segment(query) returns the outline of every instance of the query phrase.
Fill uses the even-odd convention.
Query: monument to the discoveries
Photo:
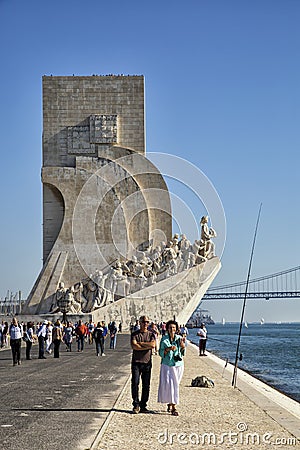
[[[188,251],[179,251],[178,237],[172,238],[172,219],[169,195],[164,179],[156,168],[145,156],[144,119],[144,78],[140,76],[45,77],[43,79],[43,163],[42,172],[43,194],[43,267],[26,303],[23,314],[50,315],[65,311],[78,315],[85,313],[94,319],[121,320],[126,327],[132,319],[145,310],[155,319],[164,320],[175,315],[185,322],[195,308],[219,269],[220,263],[212,251],[209,255],[210,240],[200,243],[194,258],[191,244],[185,245]]]

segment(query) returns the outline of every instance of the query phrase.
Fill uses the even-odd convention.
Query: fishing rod
[[[238,357],[242,328],[243,321],[244,319],[244,315],[246,303],[248,289],[250,276],[253,257],[258,227],[261,211],[262,207],[262,203],[261,202],[259,209],[256,225],[255,230],[252,247],[249,265],[247,279],[243,304],[241,316],[239,331],[236,352],[234,369],[232,381],[232,387],[236,387],[237,374],[237,370],[239,355]]]

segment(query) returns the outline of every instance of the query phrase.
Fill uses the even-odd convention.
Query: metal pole
[[[256,225],[255,230],[253,241],[251,254],[248,271],[247,279],[244,298],[241,316],[237,346],[236,351],[235,362],[233,376],[232,382],[232,386],[236,387],[237,371],[238,361],[238,357],[240,342],[243,322],[246,303],[247,293],[248,289],[251,270],[253,256],[258,226],[261,212],[262,204],[261,202],[259,209]]]

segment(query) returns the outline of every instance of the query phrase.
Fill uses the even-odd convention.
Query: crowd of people
[[[161,359],[160,375],[157,402],[167,404],[167,411],[175,416],[179,415],[176,407],[179,403],[179,386],[184,372],[184,358],[187,344],[188,328],[184,325],[180,325],[174,320],[159,323],[151,322],[147,316],[143,315],[130,327],[132,352],[131,373],[131,386],[133,413],[148,413],[147,404],[149,399],[152,364],[152,355],[159,355]],[[110,342],[110,349],[116,349],[117,334],[122,331],[122,322],[118,327],[114,321],[110,322],[107,326],[104,321],[95,324],[91,319],[88,323],[84,323],[80,320],[74,324],[69,321],[64,325],[58,320],[53,324],[47,320],[34,326],[34,322],[20,323],[15,316],[9,326],[7,322],[2,322],[0,328],[1,346],[8,346],[8,337],[14,365],[21,365],[21,345],[23,340],[26,345],[26,359],[31,360],[31,349],[34,342],[38,342],[38,359],[46,359],[45,353],[49,354],[53,353],[54,358],[59,358],[60,347],[63,342],[67,352],[71,352],[73,341],[77,342],[77,352],[83,352],[85,345],[95,343],[96,356],[105,356],[105,344],[108,337]],[[205,356],[207,333],[204,322],[202,323],[198,332],[199,340],[199,356]],[[140,378],[142,383],[141,397],[139,393]]]
[[[83,323],[80,319],[76,324],[68,321],[63,325],[59,319],[53,323],[46,320],[35,324],[32,322],[23,323],[18,321],[16,317],[13,317],[11,324],[6,321],[0,324],[0,336],[1,348],[6,347],[11,347],[13,363],[14,366],[21,364],[21,354],[22,342],[25,341],[25,350],[26,360],[31,360],[31,350],[34,343],[38,343],[38,359],[46,359],[45,354],[51,355],[53,353],[53,358],[59,358],[61,344],[64,344],[66,352],[72,352],[74,342],[77,347],[77,352],[83,352],[84,347],[87,343],[91,344],[95,343],[96,356],[105,356],[105,344],[108,337],[110,349],[116,349],[117,333],[122,331],[122,325],[120,322],[117,328],[115,321],[111,321],[107,326],[104,321],[95,323],[91,320],[87,323]]]

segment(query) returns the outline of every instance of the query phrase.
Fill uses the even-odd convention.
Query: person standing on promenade
[[[107,338],[108,334],[108,329],[104,320],[103,322],[102,320],[101,325],[103,329],[103,355],[105,351],[105,342]]]
[[[26,360],[31,360],[31,351],[32,345],[34,341],[33,324],[34,326],[33,322],[28,322],[27,325],[26,330],[24,333],[26,345]]]
[[[161,324],[161,333],[163,337],[166,333],[166,324],[167,323],[163,322]]]
[[[61,342],[62,342],[63,334],[61,325],[60,320],[57,320],[54,325],[52,332],[52,339],[54,347],[54,358],[59,358],[59,350]]]
[[[16,364],[20,365],[21,363],[21,342],[23,335],[23,331],[22,326],[18,323],[16,318],[14,317],[11,324],[9,328],[10,342],[10,344],[12,352],[13,362],[13,366],[17,365]]]
[[[96,348],[96,354],[98,357],[101,353],[101,356],[105,356],[104,349],[104,339],[103,332],[104,330],[101,323],[99,321],[94,329],[93,334],[93,338],[95,342]]]
[[[136,320],[135,324],[132,326],[132,332],[136,331],[140,329],[140,325],[139,320]]]
[[[153,322],[152,321],[148,328],[148,330],[154,334],[155,336],[155,347],[152,351],[153,354],[156,355],[158,353],[159,343],[158,339],[159,333],[157,325]]]
[[[87,334],[87,329],[86,325],[82,323],[82,320],[79,320],[77,327],[75,329],[75,333],[77,336],[78,348],[78,352],[83,351],[84,347],[84,341],[85,337]]]
[[[131,367],[132,375],[131,385],[133,404],[133,412],[137,413],[141,412],[144,413],[148,412],[147,407],[147,403],[149,398],[152,363],[152,352],[155,347],[155,336],[148,328],[150,322],[148,316],[140,316],[140,329],[132,332],[131,337],[131,346],[133,350]],[[139,386],[140,376],[142,381],[142,392],[141,399],[139,402]]]
[[[45,344],[47,332],[47,328],[48,322],[46,319],[40,326],[37,333],[38,340],[39,346],[39,354],[38,359],[46,359],[45,355],[44,357],[45,348]]]
[[[116,325],[114,321],[109,325],[110,337],[110,349],[115,349],[116,347],[117,331],[118,331]]]
[[[1,344],[1,348],[8,345],[7,339],[7,335],[9,330],[8,322],[6,321],[3,323],[2,321],[2,329]]]
[[[173,415],[178,417],[178,413],[175,406],[179,404],[179,385],[182,378],[184,369],[183,354],[185,347],[185,337],[182,337],[176,334],[178,326],[176,322],[172,320],[169,320],[166,325],[167,334],[163,336],[160,343],[159,354],[161,357],[160,380],[159,379],[158,400],[159,403],[167,403],[167,411]]]
[[[66,345],[67,351],[71,352],[72,351],[72,347],[73,335],[74,329],[71,323],[71,322],[68,321],[64,330],[63,329],[64,334],[63,338]]]
[[[201,323],[200,328],[197,333],[197,334],[200,338],[199,339],[199,356],[206,356],[205,352],[206,348],[207,336],[207,330],[205,326],[205,323]]]
[[[89,344],[92,344],[93,342],[93,332],[95,328],[95,324],[93,323],[92,319],[90,319],[88,325],[87,324],[88,332],[88,340]]]
[[[46,343],[45,341],[46,351],[49,354],[53,353],[52,352],[53,342],[52,338],[53,326],[51,322],[48,322],[47,326],[46,327]]]

